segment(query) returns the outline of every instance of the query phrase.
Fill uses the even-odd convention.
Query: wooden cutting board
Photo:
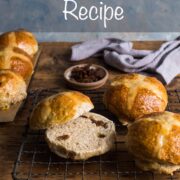
[[[11,106],[10,109],[2,111],[1,109],[0,111],[0,122],[12,122],[15,118],[17,113],[23,105],[25,100],[23,101]],[[41,53],[41,48],[40,48],[33,59],[33,60],[34,72],[40,55]],[[31,77],[26,80],[27,87],[27,89],[29,85],[33,76],[33,75],[32,73]]]

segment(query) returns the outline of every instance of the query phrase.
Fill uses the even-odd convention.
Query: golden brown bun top
[[[138,74],[125,74],[116,77],[112,80],[104,96],[104,102],[106,106],[109,110],[120,118],[124,118],[125,121],[133,121],[137,118],[141,117],[144,115],[149,114],[155,112],[163,112],[165,109],[167,105],[167,93],[165,88],[162,83],[155,78],[154,77],[150,77]]]
[[[147,160],[166,163],[172,163],[178,165],[180,165],[180,115],[165,111],[167,112],[152,114],[138,120],[132,124],[128,127],[128,147],[130,152],[136,157],[142,160]]]
[[[6,69],[12,70],[14,72],[20,75],[25,79],[29,78],[31,75],[33,71],[33,69],[32,58],[25,52],[17,47],[13,47],[9,46],[8,47],[0,46],[0,68],[1,70]]]
[[[7,32],[1,35],[0,36],[0,45],[5,47],[10,46],[17,47],[23,50],[32,57],[33,57],[38,50],[38,43],[35,37],[32,33],[22,29],[21,30],[17,30],[12,32]]]
[[[75,91],[71,91],[67,92],[62,92],[49,97],[40,102],[35,108],[32,114],[30,121],[30,127],[33,129],[44,129],[60,124],[64,123],[68,121],[76,118],[80,116],[84,113],[89,111],[94,108],[94,107],[89,97],[79,92]]]

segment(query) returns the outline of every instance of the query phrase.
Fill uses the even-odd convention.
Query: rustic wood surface
[[[40,43],[42,50],[37,67],[30,85],[29,90],[40,89],[53,88],[68,89],[64,82],[63,77],[63,73],[66,68],[76,63],[69,61],[70,56],[71,52],[70,47],[74,44],[70,43]],[[0,123],[0,162],[1,160],[0,167],[0,179],[7,180],[12,179],[11,172],[12,174],[12,169],[14,165],[14,161],[16,160],[18,151],[22,140],[22,134],[24,131],[24,126],[27,122],[23,114],[19,112],[14,122],[8,123]],[[156,49],[160,46],[162,42],[156,41],[154,42],[135,42],[135,48],[140,49]],[[104,64],[102,59],[91,58],[89,62],[103,65],[109,70],[110,74],[110,79],[115,75],[120,73],[120,72]],[[177,78],[166,88],[171,89],[175,89],[180,88],[180,78]],[[83,63],[87,60],[79,62]]]

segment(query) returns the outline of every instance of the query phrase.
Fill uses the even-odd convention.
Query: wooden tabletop
[[[51,42],[53,43],[40,43],[42,50],[37,67],[36,68],[33,78],[30,85],[29,90],[40,89],[52,88],[67,89],[63,79],[63,74],[65,69],[70,66],[76,64],[76,63],[69,61],[71,52],[70,48],[74,43],[57,43]],[[8,123],[4,123],[0,124],[0,162],[1,160],[0,167],[0,179],[7,180],[12,178],[11,174],[17,155],[20,145],[22,141],[22,134],[24,131],[24,127],[27,122],[22,113],[19,112],[14,122]],[[136,49],[157,49],[163,42],[156,41],[154,42],[135,42],[134,44]],[[120,72],[104,64],[102,59],[91,58],[87,61],[89,62],[103,65],[109,70],[110,74],[110,79],[115,75],[119,74]],[[175,89],[180,88],[180,78],[177,78],[166,88],[171,89]],[[81,63],[87,60],[79,62]]]

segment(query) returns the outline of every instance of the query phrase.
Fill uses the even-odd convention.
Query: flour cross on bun
[[[130,125],[128,127],[127,144],[129,152],[133,154],[136,160],[137,166],[144,170],[155,170],[161,173],[172,174],[176,170],[180,169],[180,114],[178,114],[166,111],[167,112],[151,114],[139,119]]]
[[[32,33],[27,31],[24,29],[19,29],[19,30],[8,32],[5,33],[0,36],[0,44],[1,46],[10,47],[17,47],[21,49],[31,56],[32,57],[37,53],[38,49],[38,43],[35,37]]]
[[[1,46],[0,49],[0,68],[1,70],[6,69],[12,70],[14,72],[22,76],[25,80],[29,78],[32,74],[33,73],[33,69],[32,58],[25,52],[23,50],[16,47],[10,47],[12,46],[7,47]]]
[[[111,149],[113,147],[115,139],[115,127],[113,123],[113,122],[102,116],[98,114],[92,113],[86,113],[76,119],[70,121],[66,123],[61,125],[55,126],[46,130],[46,140],[51,150],[59,156],[63,157],[64,158],[70,158],[74,160],[84,160],[94,156],[97,156],[105,153]]]
[[[124,75],[117,76],[111,81],[104,95],[104,103],[108,109],[118,117],[121,122],[125,125],[129,123],[129,122],[133,122],[134,120],[143,116],[147,114],[150,114],[156,112],[162,112],[165,110],[168,101],[167,94],[166,90],[162,83],[155,78],[154,77],[150,77],[139,74],[122,74]]]

